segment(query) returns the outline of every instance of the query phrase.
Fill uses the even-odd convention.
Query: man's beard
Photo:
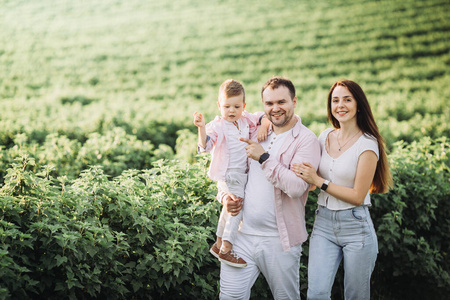
[[[292,119],[293,115],[288,115],[286,111],[284,111],[282,116],[280,117],[285,117],[274,122],[274,117],[270,115],[269,114],[268,118],[272,123],[275,127],[283,127],[289,123]]]

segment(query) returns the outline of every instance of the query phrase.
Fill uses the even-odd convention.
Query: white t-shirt
[[[246,186],[243,210],[243,220],[240,229],[241,233],[263,236],[278,236],[279,234],[276,220],[275,211],[274,186],[267,180],[259,162],[255,160],[251,160],[247,185]],[[277,135],[273,132],[269,135],[266,141],[260,143],[264,149],[272,156],[276,156],[283,143],[283,141],[290,130]]]
[[[379,151],[378,144],[375,138],[367,134],[363,134],[351,147],[341,154],[338,158],[334,158],[329,155],[326,149],[326,141],[328,134],[335,129],[330,128],[322,132],[319,137],[319,141],[321,148],[322,155],[319,167],[319,170],[321,177],[329,181],[338,185],[352,188],[354,184],[359,156],[366,151],[373,151],[379,159]],[[355,206],[346,202],[342,201],[327,193],[321,190],[321,191],[318,197],[318,204],[326,207],[331,210],[342,210],[355,207]],[[363,205],[371,205],[369,191],[364,200]]]
[[[226,129],[227,137],[226,135],[227,144],[229,151],[229,160],[228,169],[241,169],[244,173],[247,169],[247,156],[245,148],[247,144],[239,140],[240,137],[249,138],[249,127],[247,123],[241,118],[237,120],[239,126],[239,130],[232,122],[224,122]]]

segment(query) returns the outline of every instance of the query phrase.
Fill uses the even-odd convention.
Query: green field
[[[450,171],[450,17],[450,0],[399,1],[385,0],[249,1],[191,0],[157,1],[130,0],[68,1],[0,0],[0,299],[182,299],[218,298],[218,263],[208,254],[219,212],[215,186],[206,176],[208,157],[196,156],[196,129],[192,122],[193,111],[201,111],[209,121],[219,113],[216,104],[219,85],[228,77],[244,82],[249,112],[261,110],[260,90],[264,82],[274,75],[288,76],[295,84],[299,101],[296,112],[317,135],[326,128],[326,99],[330,86],[337,80],[345,78],[358,82],[366,92],[378,125],[387,143],[395,187],[386,195],[373,195],[373,220],[378,233],[380,250],[372,281],[374,300],[441,298],[449,293]],[[305,243],[301,269],[302,297],[306,294],[308,244]],[[251,299],[270,299],[267,283],[258,280]],[[317,195],[310,193],[306,209],[308,231],[312,226]],[[333,295],[342,297],[343,275],[338,273]]]
[[[325,128],[326,112],[325,99],[331,83],[342,78],[357,81],[366,91],[379,125],[389,144],[399,139],[410,141],[426,136],[436,137],[449,134],[450,62],[450,24],[448,16],[450,5],[448,1],[242,1],[111,1],[0,1],[0,96],[2,104],[0,127],[4,134],[43,131],[79,136],[108,127],[128,125],[136,131],[148,125],[150,119],[191,127],[191,115],[195,110],[203,111],[209,119],[217,114],[216,103],[218,85],[227,78],[234,78],[243,82],[247,90],[248,111],[261,110],[259,91],[263,83],[273,75],[287,76],[295,83],[300,101],[297,112],[317,134]]]

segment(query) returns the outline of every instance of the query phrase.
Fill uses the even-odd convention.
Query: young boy
[[[220,86],[217,104],[222,114],[206,125],[202,114],[194,112],[194,123],[198,128],[198,152],[213,152],[208,175],[211,179],[217,181],[219,191],[229,192],[240,198],[244,199],[244,191],[247,180],[248,162],[245,148],[246,143],[240,142],[239,138],[250,138],[257,129],[257,124],[262,123],[257,133],[258,141],[266,140],[270,122],[260,114],[251,114],[245,111],[245,90],[241,83],[232,79],[228,79]],[[236,217],[229,214],[224,206],[221,212],[216,234],[218,238],[209,251],[222,262],[235,267],[246,267],[246,262],[234,252],[233,245],[242,216],[241,211]]]

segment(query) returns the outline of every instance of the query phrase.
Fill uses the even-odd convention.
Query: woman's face
[[[333,117],[337,119],[339,123],[356,122],[357,107],[357,103],[353,96],[347,88],[343,86],[336,86],[332,93],[331,102],[331,110]]]

